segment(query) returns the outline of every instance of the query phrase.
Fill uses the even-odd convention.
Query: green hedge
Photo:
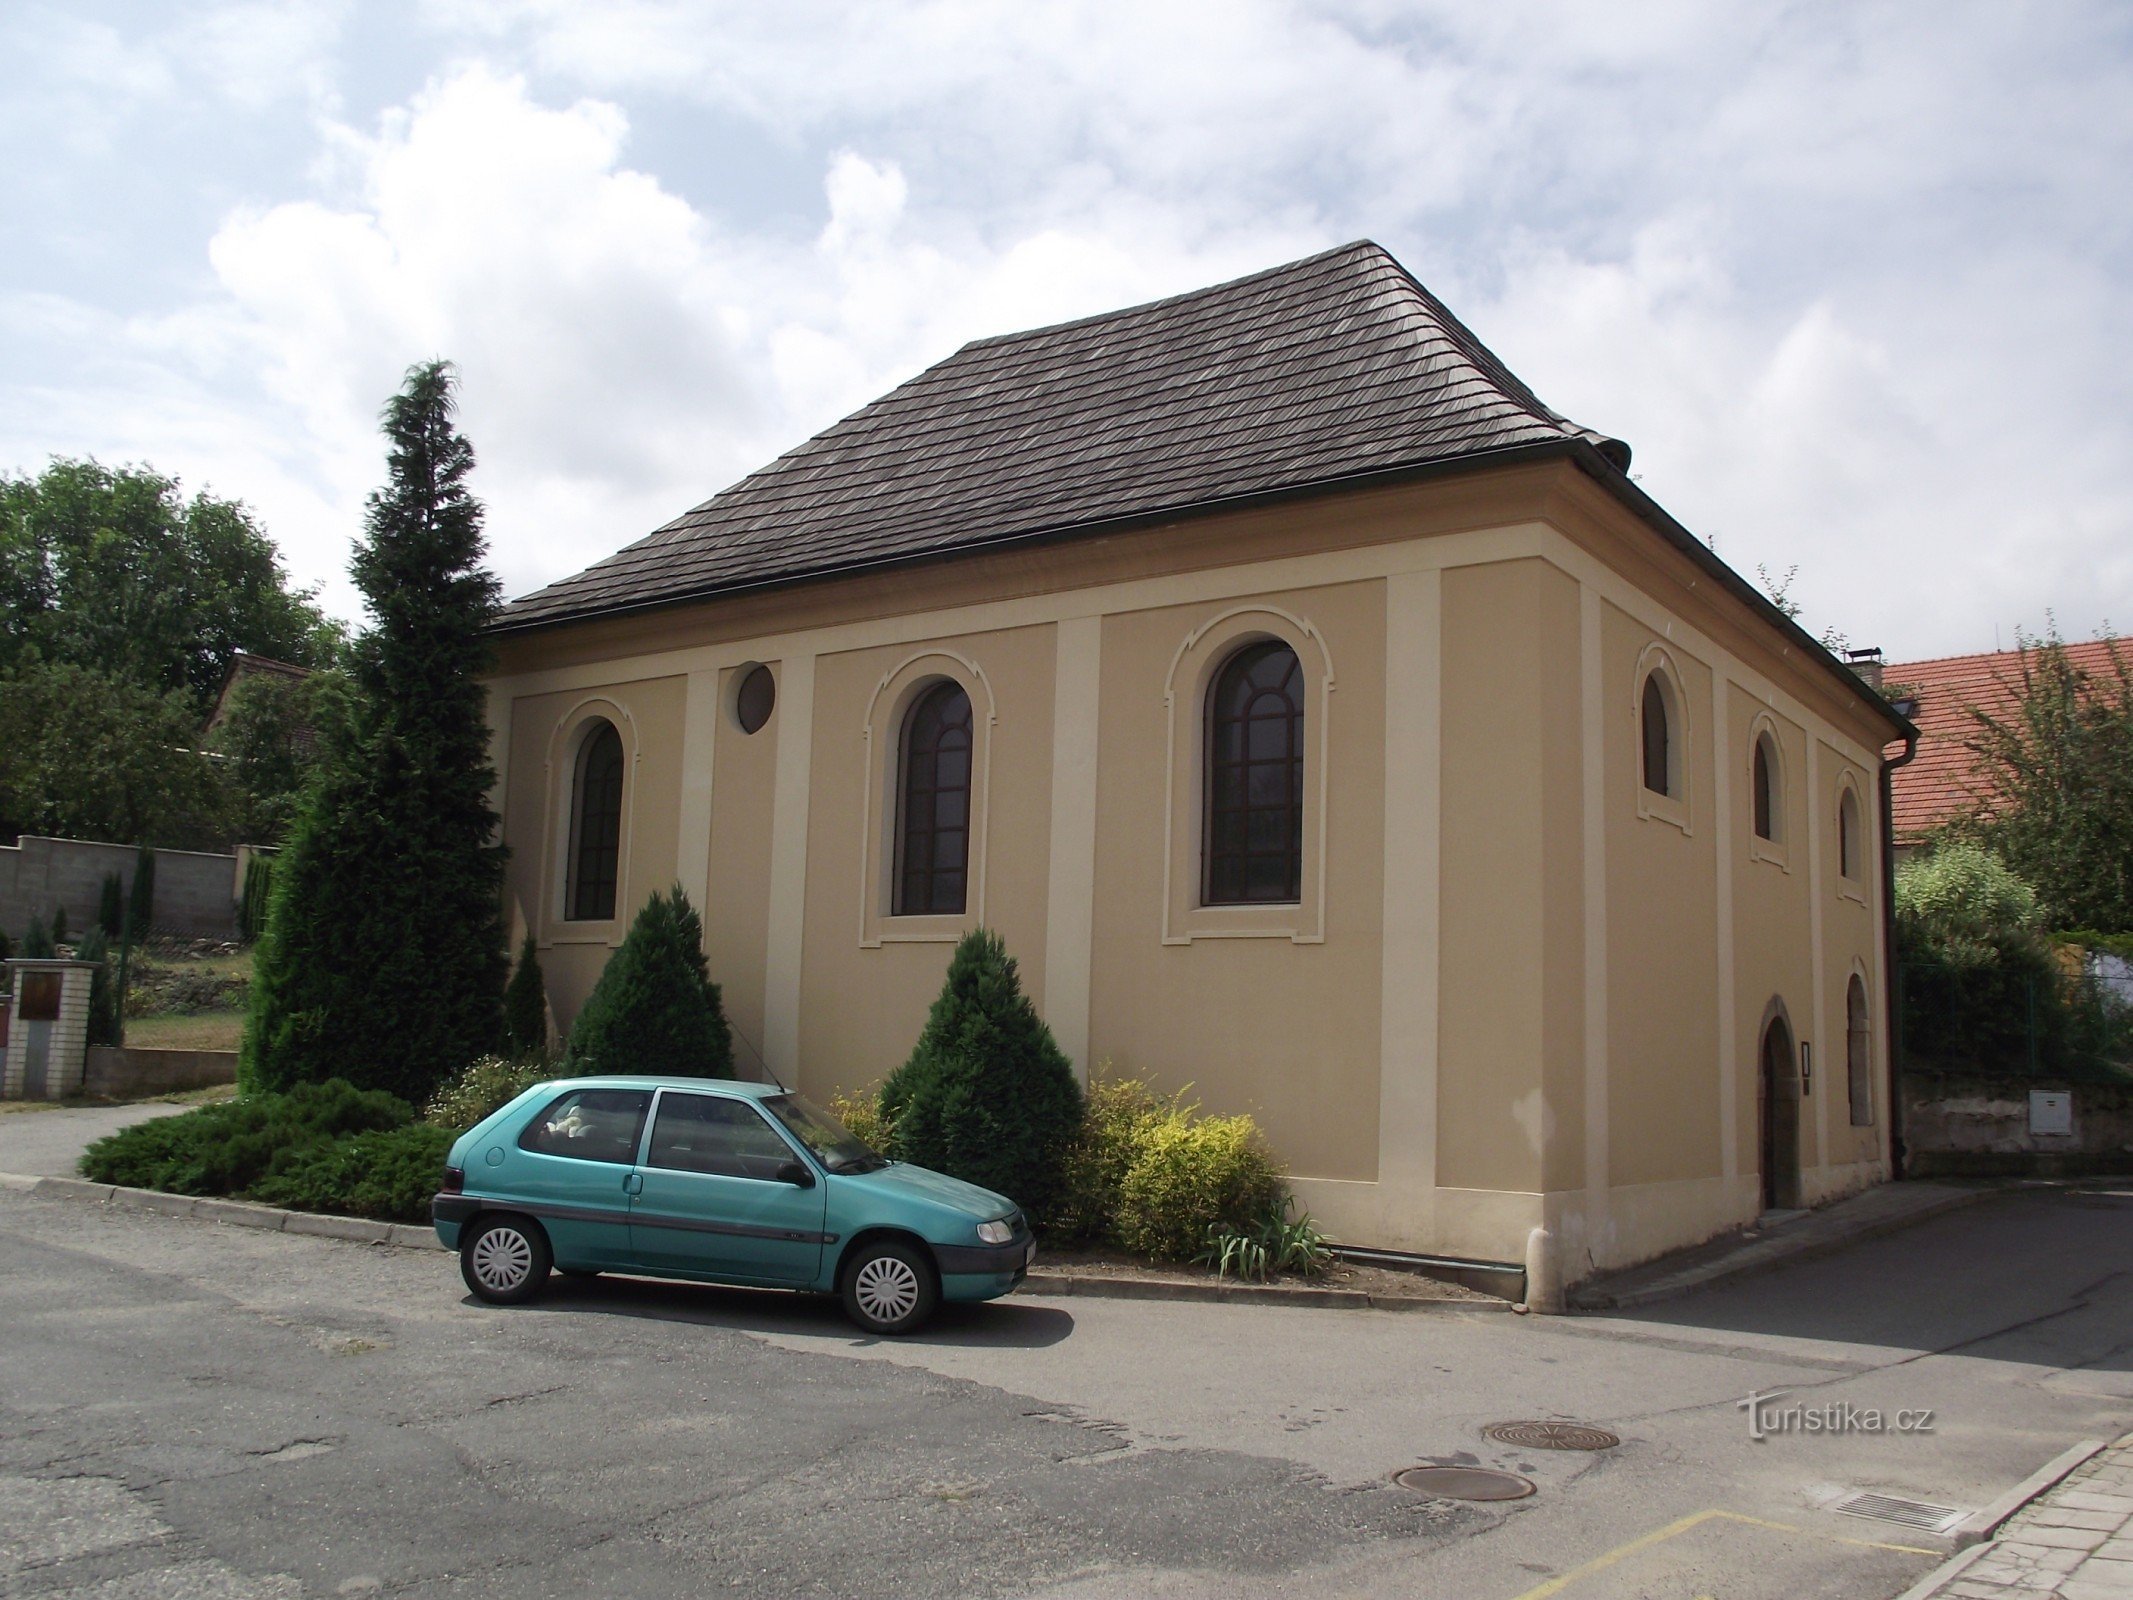
[[[190,1195],[242,1197],[276,1205],[411,1222],[426,1221],[453,1135],[450,1130],[415,1124],[412,1107],[382,1092],[357,1090],[341,1079],[282,1092],[251,1096],[137,1124],[92,1144],[82,1158],[82,1172],[93,1181]]]

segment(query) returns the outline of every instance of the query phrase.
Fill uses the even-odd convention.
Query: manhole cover
[[[1535,1485],[1526,1478],[1510,1473],[1478,1468],[1423,1466],[1404,1470],[1395,1475],[1395,1482],[1403,1487],[1436,1497],[1473,1501],[1509,1501],[1532,1496]]]
[[[1486,1437],[1503,1444],[1550,1450],[1595,1451],[1614,1448],[1621,1442],[1614,1433],[1593,1426],[1553,1420],[1523,1420],[1491,1424],[1481,1430]]]

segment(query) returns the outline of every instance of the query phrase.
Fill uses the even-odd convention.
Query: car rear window
[[[528,1125],[518,1140],[522,1148],[537,1153],[586,1160],[633,1164],[652,1092],[646,1090],[587,1089],[570,1091],[550,1102]]]

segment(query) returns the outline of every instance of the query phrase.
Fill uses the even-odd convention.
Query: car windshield
[[[761,1103],[833,1173],[856,1173],[877,1170],[889,1163],[847,1129],[835,1118],[799,1095],[786,1094],[764,1098]]]

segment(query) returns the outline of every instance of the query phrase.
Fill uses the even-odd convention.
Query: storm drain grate
[[[1481,1431],[1488,1438],[1502,1444],[1547,1450],[1594,1451],[1614,1448],[1620,1444],[1620,1438],[1612,1432],[1593,1426],[1556,1420],[1521,1420],[1486,1425]]]
[[[1871,1492],[1858,1492],[1836,1501],[1829,1509],[1845,1515],[1897,1524],[1936,1534],[1947,1533],[1968,1514],[1960,1509]]]
[[[1522,1499],[1535,1494],[1535,1484],[1522,1476],[1490,1469],[1438,1466],[1418,1466],[1396,1473],[1393,1480],[1400,1486],[1439,1498],[1486,1502]]]

